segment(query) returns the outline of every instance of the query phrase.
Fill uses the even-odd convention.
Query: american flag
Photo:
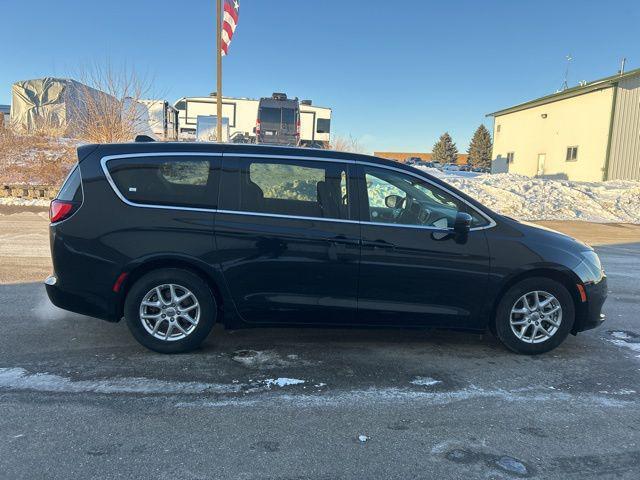
[[[230,43],[238,23],[239,13],[239,4],[238,0],[225,0],[224,7],[223,21],[221,37],[221,52],[222,56],[227,56]]]

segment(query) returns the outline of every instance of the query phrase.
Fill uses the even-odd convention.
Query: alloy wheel
[[[562,307],[558,299],[553,295],[544,291],[532,291],[521,296],[514,304],[511,310],[510,317],[510,326],[512,331],[518,339],[526,343],[540,343],[545,341],[552,337],[559,329],[562,321]]]
[[[200,305],[196,297],[190,290],[183,286],[175,284],[161,284],[148,291],[142,300],[139,309],[139,315],[142,325],[149,334],[158,339],[171,342],[184,339],[194,331],[200,319]]]

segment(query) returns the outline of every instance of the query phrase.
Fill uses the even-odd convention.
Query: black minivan
[[[54,273],[45,282],[50,300],[61,308],[114,322],[124,317],[133,335],[143,345],[158,352],[183,352],[196,348],[207,336],[216,321],[231,329],[246,326],[307,326],[432,327],[494,332],[507,347],[519,353],[536,354],[552,350],[570,334],[598,326],[604,318],[600,311],[607,294],[606,279],[598,257],[590,247],[567,236],[497,214],[446,183],[412,167],[374,157],[334,151],[271,146],[192,143],[135,143],[80,146],[77,163],[51,206],[50,236]]]

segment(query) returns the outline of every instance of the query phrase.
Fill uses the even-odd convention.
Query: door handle
[[[339,236],[331,237],[329,240],[335,244],[351,246],[359,246],[361,242],[360,241],[359,239],[355,238],[350,238],[343,235],[337,235]]]
[[[393,249],[395,248],[395,244],[382,240],[378,240],[374,241],[363,241],[363,247],[377,249]]]

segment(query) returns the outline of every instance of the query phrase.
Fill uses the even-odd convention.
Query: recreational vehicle
[[[230,141],[237,143],[257,143],[256,131],[260,99],[229,97],[222,97],[222,117],[228,119]],[[300,134],[300,146],[324,147],[329,144],[330,138],[331,108],[316,106],[309,100],[303,100],[299,102]],[[216,98],[215,93],[207,97],[181,97],[174,105],[178,111],[179,123],[179,135],[182,140],[195,139],[198,116],[216,116]]]

